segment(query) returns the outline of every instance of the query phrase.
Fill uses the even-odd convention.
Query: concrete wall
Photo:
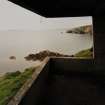
[[[93,70],[94,63],[94,59],[77,59],[63,58],[51,58],[50,60],[51,64],[50,68],[57,72],[58,70],[67,72],[68,71],[88,71]]]
[[[87,89],[87,86],[90,88],[92,87],[90,86],[94,87],[94,91],[96,91],[95,89],[97,88],[96,84],[96,80],[101,81],[101,82],[97,84],[100,88],[101,83],[103,84],[102,81],[105,80],[105,76],[104,73],[100,72],[95,69],[95,63],[93,59],[80,59],[62,58],[50,58],[49,62],[46,65],[38,77],[34,82],[31,87],[27,92],[23,98],[22,99],[19,105],[57,105],[62,102],[62,104],[60,105],[69,105],[67,104],[66,104],[65,99],[63,95],[62,91],[66,91],[65,93],[65,97],[69,97],[71,90],[67,90],[66,89],[69,85],[70,89],[73,85],[75,89],[75,85],[79,88],[79,85],[83,86],[85,85],[86,87],[82,89],[84,90]],[[78,85],[78,81],[88,81],[88,84],[83,84],[86,82],[80,83]],[[73,82],[72,86],[68,79],[69,77],[71,80],[73,76]],[[91,92],[90,90],[89,93],[91,96]],[[73,89],[74,92],[76,90],[74,89]],[[93,93],[92,93],[93,96],[95,94]],[[81,80],[78,79],[82,78],[81,79]],[[102,89],[98,90],[100,91]],[[72,96],[75,97],[75,95]],[[74,80],[77,79],[76,81]],[[86,94],[88,94],[87,92]],[[93,97],[92,95],[91,97]],[[72,102],[71,100],[70,102]],[[96,92],[95,93],[96,95]]]
[[[90,59],[80,59],[62,58],[51,58],[36,80],[23,98],[19,105],[86,105],[93,105],[94,103],[98,103],[94,105],[104,105],[105,103],[105,102],[103,99],[105,98],[104,83],[105,78],[105,74],[96,70],[94,64],[95,63],[94,60]],[[76,101],[73,101],[74,100]]]
[[[46,86],[47,88],[46,83],[47,79],[48,80],[49,66],[49,62],[48,62],[43,69],[37,78],[33,83],[30,89],[26,92],[25,96],[24,96],[19,104],[20,105],[37,105],[45,98],[43,98],[46,93]]]

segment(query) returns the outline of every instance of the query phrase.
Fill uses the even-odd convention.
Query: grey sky
[[[30,11],[12,3],[6,0],[0,0],[0,30],[35,30],[48,29],[65,28],[69,28],[67,27],[71,28],[77,26],[89,24],[93,23],[92,22],[91,17],[87,17],[83,18],[85,17],[68,18],[52,18],[54,19],[46,18],[42,17]],[[39,22],[42,21],[41,23]]]

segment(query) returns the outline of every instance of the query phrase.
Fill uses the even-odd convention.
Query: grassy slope
[[[17,72],[9,73],[5,74],[4,76],[0,78],[0,105],[7,105],[8,102],[17,92],[26,81],[29,77],[30,78],[35,69],[31,68],[30,68],[28,69],[27,69],[23,72],[22,73],[18,71]]]
[[[75,57],[81,57],[88,58],[92,58],[93,56],[93,51],[92,53],[91,49],[92,48],[81,51],[76,54],[75,53]]]

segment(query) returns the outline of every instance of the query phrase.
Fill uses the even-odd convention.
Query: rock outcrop
[[[41,61],[45,59],[47,57],[72,57],[70,55],[66,55],[55,52],[49,51],[50,50],[45,50],[38,53],[34,54],[30,54],[24,58],[28,61],[32,60],[33,61],[40,60]]]

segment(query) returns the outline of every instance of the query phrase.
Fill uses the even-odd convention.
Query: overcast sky
[[[70,28],[81,25],[90,24],[92,23],[91,17],[87,17],[83,18],[85,17],[79,18],[81,17],[75,18],[55,18],[51,19],[42,17],[41,16],[34,13],[17,5],[6,0],[0,0],[0,30],[34,30],[49,29],[64,28],[68,28],[68,27]],[[42,21],[41,23],[39,22]]]

